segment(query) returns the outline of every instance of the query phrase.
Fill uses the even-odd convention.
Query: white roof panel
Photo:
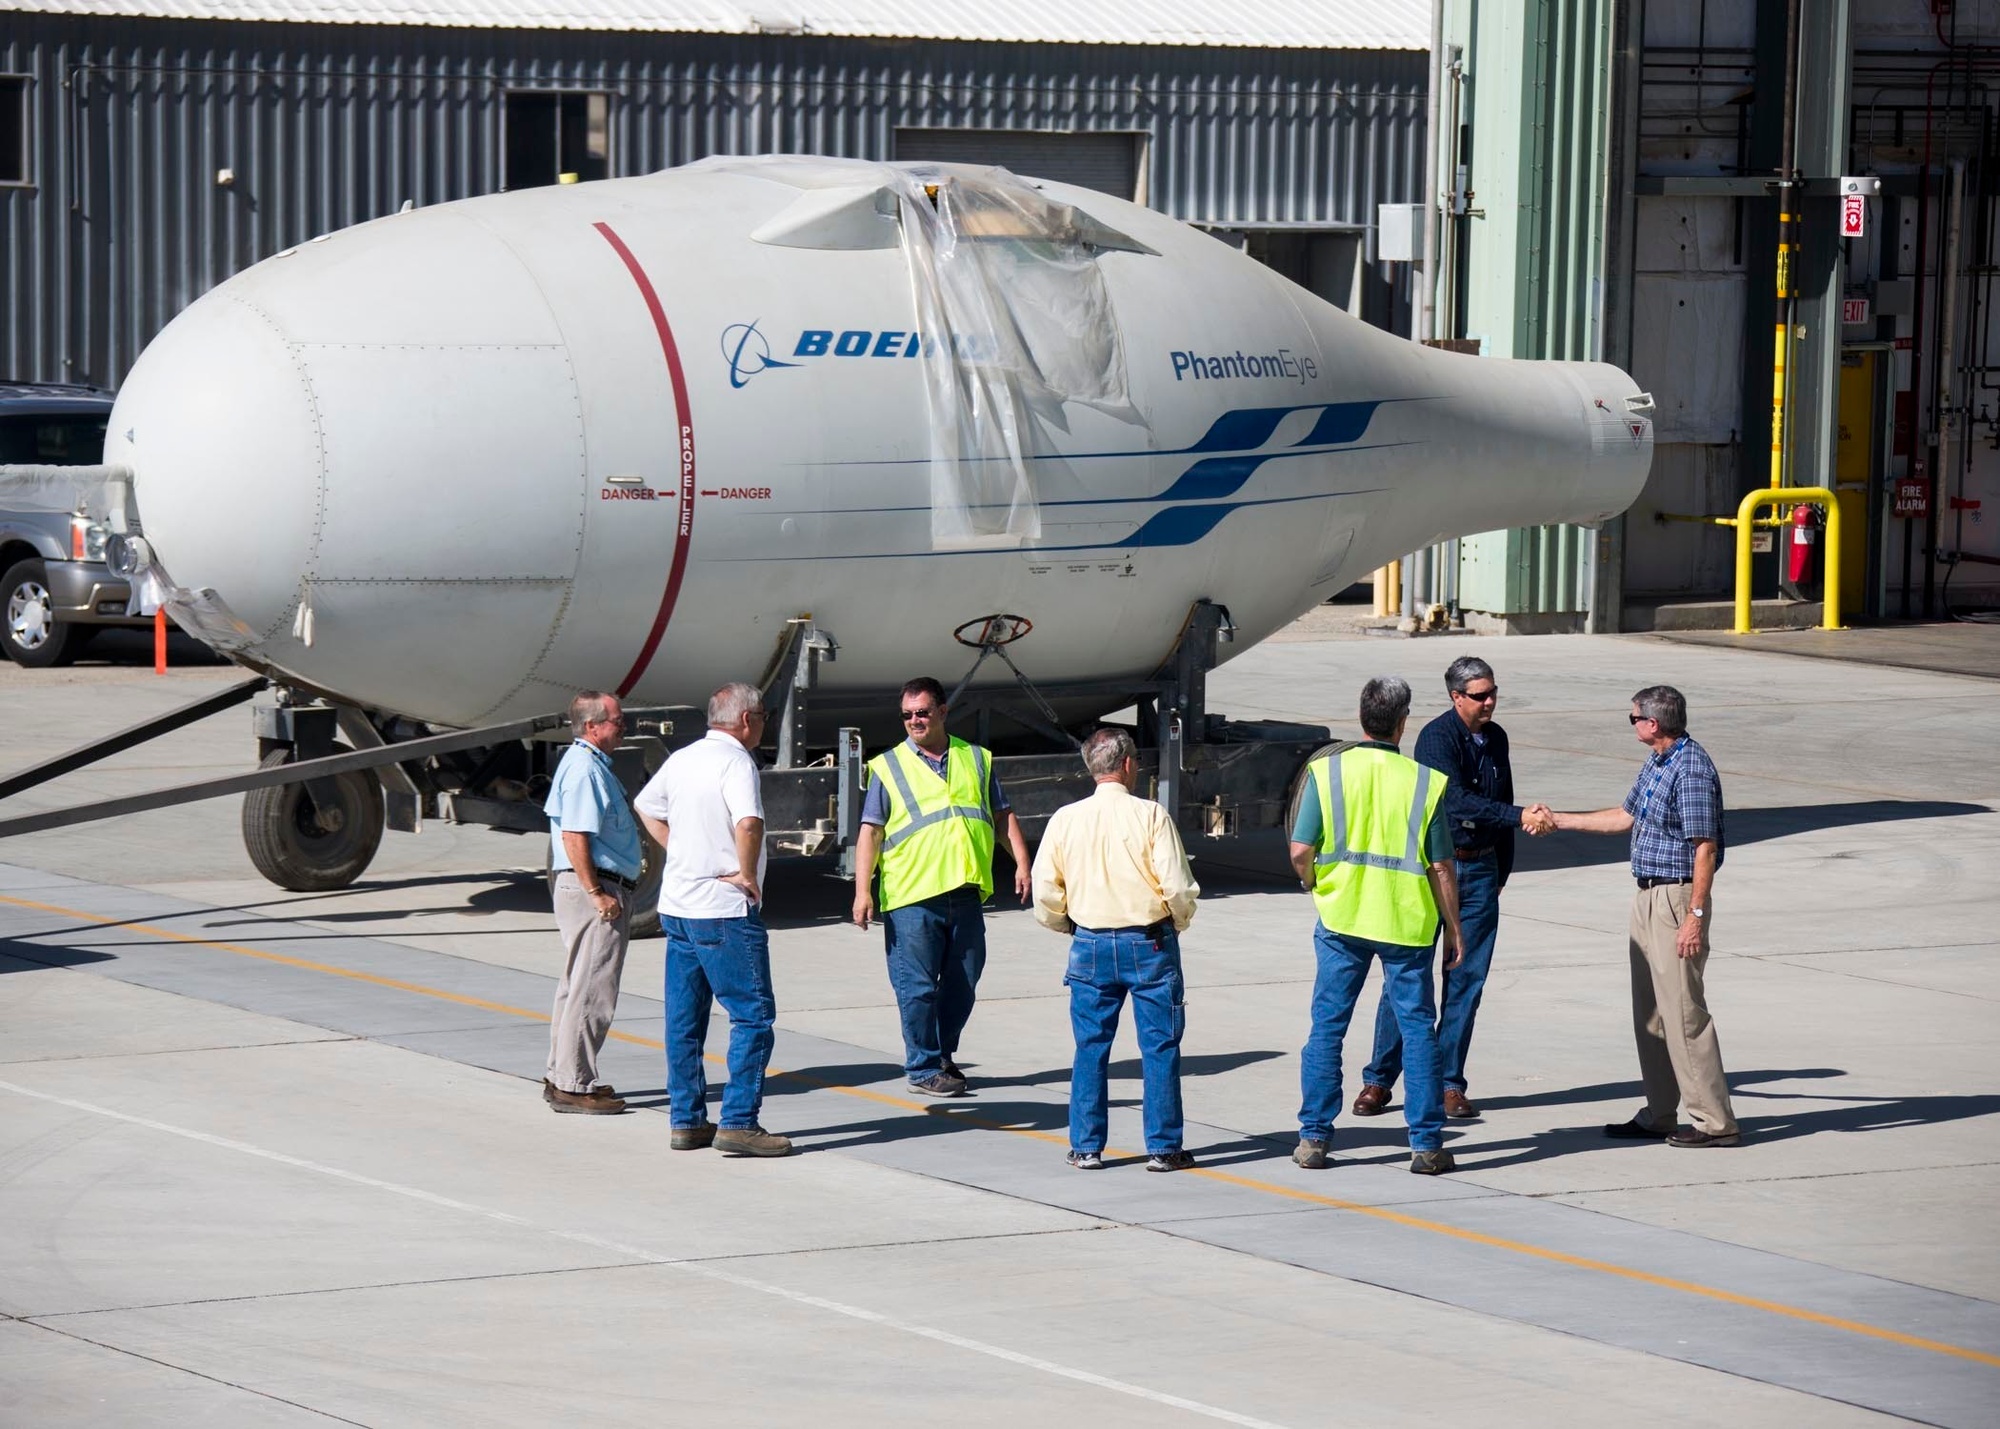
[[[1428,47],[1430,0],[1130,0],[742,0],[431,0],[0,0],[0,11],[196,20],[735,34],[776,33],[936,40],[1287,48],[1421,50]]]

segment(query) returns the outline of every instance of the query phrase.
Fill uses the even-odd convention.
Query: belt
[[[1644,890],[1661,886],[1684,885],[1690,884],[1694,881],[1692,877],[1663,877],[1637,876],[1636,882],[1639,889]]]
[[[637,881],[601,867],[593,869],[600,883],[607,883],[631,891],[636,891],[638,887]],[[560,871],[574,878],[579,877],[572,868]]]
[[[1463,847],[1454,849],[1454,858],[1459,861],[1477,861],[1497,857],[1497,850],[1491,846],[1482,847]]]
[[[1132,925],[1104,928],[1089,928],[1077,925],[1078,930],[1095,934],[1118,934],[1123,933],[1144,935],[1157,941],[1174,932],[1173,920],[1169,916],[1148,925]]]

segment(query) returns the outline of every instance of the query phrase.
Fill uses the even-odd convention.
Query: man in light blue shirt
[[[554,910],[565,954],[552,1009],[550,1049],[543,1097],[557,1113],[618,1115],[626,1106],[611,1087],[597,1083],[597,1060],[613,1019],[629,934],[629,905],[643,863],[640,838],[628,797],[613,768],[611,755],[622,739],[624,717],[619,700],[613,695],[584,690],[571,701],[568,718],[576,739],[559,764],[543,809],[550,819]]]

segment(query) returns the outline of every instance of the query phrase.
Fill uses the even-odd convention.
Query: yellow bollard
[[[1773,488],[1754,489],[1742,499],[1734,522],[1736,531],[1736,573],[1734,634],[1752,633],[1750,588],[1751,572],[1751,538],[1759,506],[1810,503],[1821,506],[1826,513],[1825,572],[1822,629],[1840,630],[1841,571],[1839,558],[1841,547],[1841,513],[1835,494],[1824,487]]]

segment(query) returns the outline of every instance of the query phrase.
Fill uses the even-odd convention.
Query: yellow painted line
[[[1571,1267],[1980,1364],[2000,1368],[2000,1356],[1862,1322],[1461,1227],[1380,1206],[1332,1197],[1281,1184],[1197,1166],[1181,1173],[1310,1205],[1353,1213],[1407,1228]],[[384,976],[71,909],[1,894],[0,903],[99,926],[115,926],[167,941],[206,948],[546,1023],[548,1014]],[[921,1103],[894,1095],[774,1070],[768,1076],[784,1077],[847,1096],[930,1115],[943,1113],[952,1121],[1049,1143],[1067,1144],[1067,1136],[988,1120],[972,1112],[947,1111],[948,1103]],[[664,1051],[662,1041],[613,1030],[610,1037],[631,1044]],[[705,1060],[722,1065],[725,1059],[709,1056]]]

